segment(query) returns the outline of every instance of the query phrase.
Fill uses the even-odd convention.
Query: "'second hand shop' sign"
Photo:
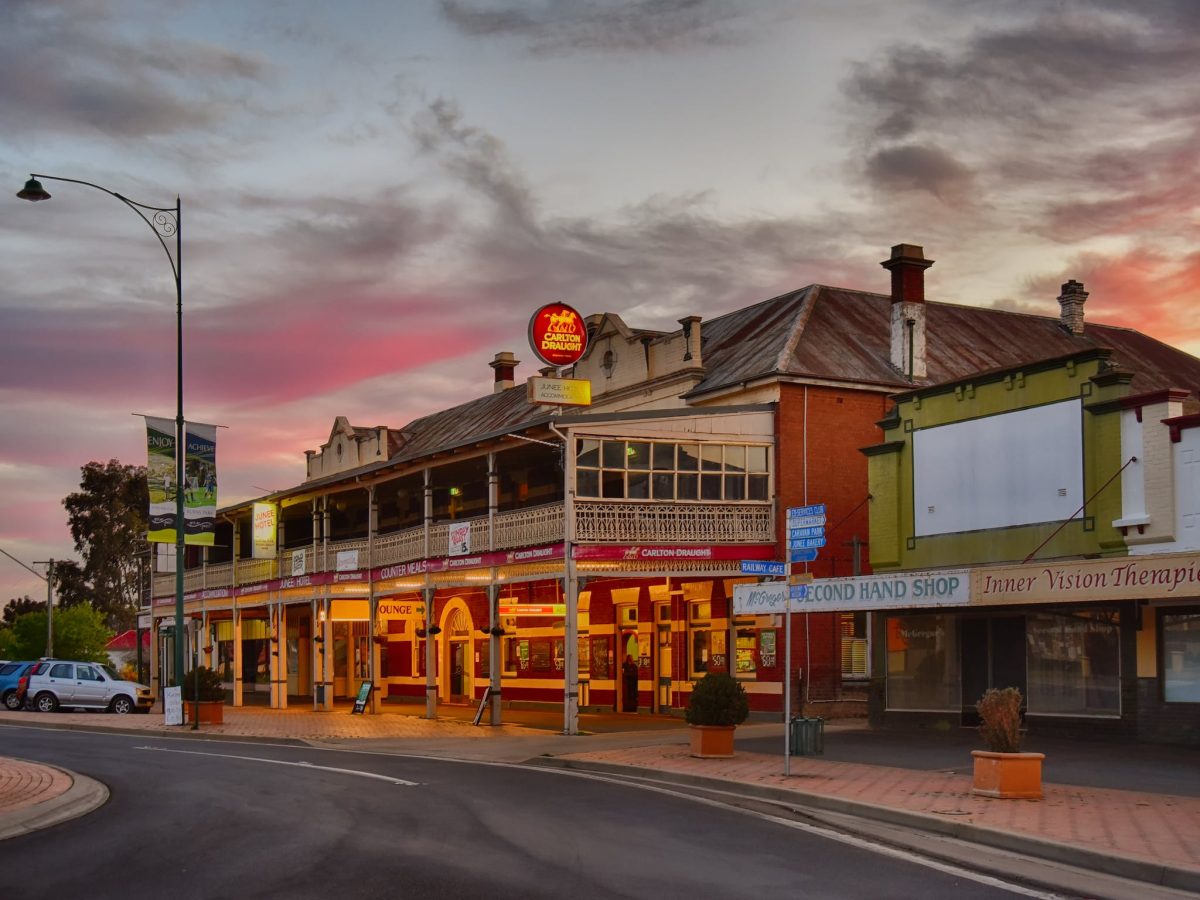
[[[900,575],[880,575],[845,578],[819,579],[810,584],[806,600],[796,601],[795,609],[808,612],[816,610],[833,611],[866,610],[964,605],[971,601],[971,581],[969,569],[930,571]]]

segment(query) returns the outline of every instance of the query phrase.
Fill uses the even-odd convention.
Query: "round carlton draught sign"
[[[552,366],[568,366],[578,361],[584,354],[587,344],[587,331],[582,316],[570,306],[560,303],[552,303],[539,308],[531,318],[529,328],[529,340],[534,353],[544,362]]]

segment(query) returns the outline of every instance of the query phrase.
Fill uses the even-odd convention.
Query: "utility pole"
[[[53,654],[53,574],[55,562],[52,558],[46,561],[34,561],[34,565],[47,565],[47,575],[43,576],[42,574],[1,548],[0,552],[14,562],[21,566],[32,574],[46,582],[47,586],[47,643],[45,655],[50,658]]]

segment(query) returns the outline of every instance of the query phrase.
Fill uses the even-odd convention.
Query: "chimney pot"
[[[890,271],[892,276],[891,299],[893,303],[924,303],[924,270],[933,265],[934,261],[925,259],[922,246],[911,244],[896,244],[891,249],[890,259],[881,262],[881,266]]]
[[[493,368],[495,373],[494,394],[515,386],[515,369],[519,362],[511,351],[500,351],[488,365]]]

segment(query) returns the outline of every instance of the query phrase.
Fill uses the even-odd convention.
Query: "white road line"
[[[174,753],[241,760],[297,767],[343,774],[385,781],[395,785],[410,786],[418,786],[419,783],[380,774],[343,768],[321,766],[302,761],[297,762],[257,757],[216,753],[212,753],[147,746],[140,746],[133,749],[159,752]]]

